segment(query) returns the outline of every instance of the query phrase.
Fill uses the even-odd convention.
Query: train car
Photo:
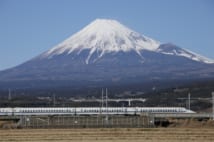
[[[36,108],[26,107],[16,107],[14,108],[0,108],[0,115],[10,116],[11,115],[19,116],[26,115],[96,115],[101,114],[120,115],[133,115],[145,113],[196,113],[183,107],[107,107],[109,108],[103,107],[57,107],[40,107]]]

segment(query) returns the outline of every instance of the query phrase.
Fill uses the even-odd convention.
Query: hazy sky
[[[163,43],[170,42],[184,48],[200,54],[207,57],[214,59],[214,0],[0,0],[0,70],[15,66],[24,62],[51,48],[57,44],[78,31],[95,19],[100,18],[114,19],[134,30],[140,33],[159,41]]]

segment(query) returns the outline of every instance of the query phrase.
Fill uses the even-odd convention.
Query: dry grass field
[[[192,128],[145,128],[147,129],[141,128],[137,129],[137,128],[108,128],[104,129],[99,128],[97,129],[92,129],[16,129],[0,130],[0,141],[3,142],[69,142],[73,141],[78,142],[214,142],[214,129],[204,128],[200,129]]]

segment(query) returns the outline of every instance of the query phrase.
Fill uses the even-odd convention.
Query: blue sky
[[[159,41],[163,43],[168,42],[173,43],[179,46],[200,54],[207,57],[214,59],[214,0],[0,0],[0,70],[12,67],[22,63],[30,59],[51,48],[68,37],[75,33],[95,19],[100,18],[114,19],[134,30],[140,33]]]

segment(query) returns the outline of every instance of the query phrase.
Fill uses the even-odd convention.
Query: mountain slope
[[[202,62],[207,63],[214,63],[214,61],[203,57],[189,51],[180,48],[170,44],[166,46],[159,48],[160,42],[140,34],[126,27],[118,22],[114,20],[101,19],[97,19],[84,28],[80,31],[67,39],[53,48],[42,54],[40,58],[44,59],[63,54],[72,54],[70,53],[75,52],[78,54],[85,50],[89,50],[90,51],[85,60],[86,64],[88,64],[93,54],[97,54],[97,58],[101,58],[104,54],[108,53],[117,52],[121,51],[124,52],[134,51],[141,56],[141,51],[144,50],[156,52],[170,55],[181,56],[189,58],[193,60]]]
[[[77,33],[51,49],[32,59],[16,67],[0,72],[0,81],[33,81],[37,80],[44,81],[53,81],[57,82],[64,81],[69,81],[70,84],[83,84],[87,85],[94,84],[103,84],[114,83],[118,84],[127,83],[127,84],[145,82],[155,80],[182,80],[195,79],[210,78],[214,77],[214,61],[206,58],[187,50],[183,49],[172,44],[163,44],[150,38],[135,32],[114,20],[97,19]]]
[[[51,49],[42,55],[41,58],[50,58],[56,55],[65,54],[63,53],[69,54],[76,51],[77,53],[78,54],[84,50],[88,49],[90,51],[86,59],[86,63],[87,65],[90,59],[90,58],[94,53],[98,54],[98,58],[102,57],[105,53],[119,52],[120,51],[127,52],[133,50],[140,55],[140,50],[152,50],[152,51],[156,50],[159,46],[159,42],[156,41],[145,36],[139,34],[133,31],[114,20],[107,20],[97,19],[77,33],[66,40],[55,47]]]

